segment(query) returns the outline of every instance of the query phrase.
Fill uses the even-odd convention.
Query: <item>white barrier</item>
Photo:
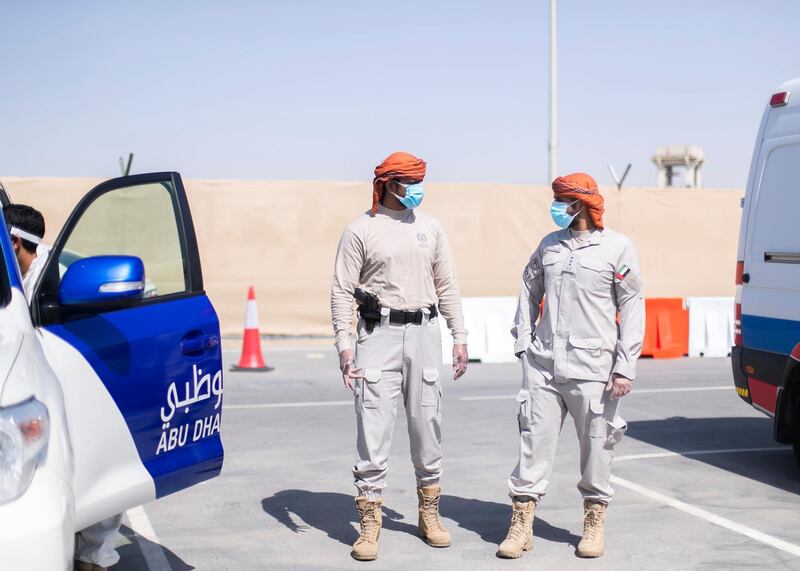
[[[730,353],[733,344],[734,318],[734,297],[691,297],[686,299],[686,304],[689,311],[689,357],[727,357]]]
[[[510,332],[513,322],[518,298],[512,297],[475,297],[461,299],[464,314],[465,326],[468,332],[468,347],[470,359],[488,363],[515,362],[514,349],[514,341]],[[442,356],[444,364],[452,364],[452,338],[444,320],[440,317],[440,325],[442,333]]]
[[[462,303],[466,328],[468,332],[468,347],[471,360],[478,360],[484,363],[516,362],[513,352],[513,338],[510,333],[518,299],[514,297],[472,297],[462,299]],[[691,297],[686,299],[686,305],[689,311],[689,357],[728,357],[733,343],[734,297]],[[439,319],[442,336],[442,354],[443,364],[452,364],[452,338],[441,315]]]

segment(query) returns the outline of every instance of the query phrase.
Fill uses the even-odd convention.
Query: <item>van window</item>
[[[800,205],[800,141],[775,147],[768,155],[759,187],[754,202],[755,210],[749,223],[748,233],[749,243],[749,259],[763,262],[765,253],[775,252],[780,253],[800,253],[800,235],[798,235],[798,209]]]

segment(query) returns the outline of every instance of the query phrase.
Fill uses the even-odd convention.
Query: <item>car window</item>
[[[186,264],[181,244],[171,182],[158,182],[138,185],[116,189],[101,195],[86,208],[67,239],[59,256],[59,265],[64,268],[85,257],[103,255],[132,255],[141,258],[144,264],[146,281],[144,294],[146,298],[178,293],[187,291]]]

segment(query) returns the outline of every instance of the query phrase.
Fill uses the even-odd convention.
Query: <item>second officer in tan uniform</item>
[[[578,486],[584,501],[583,536],[575,553],[581,557],[600,557],[604,548],[604,514],[613,494],[610,479],[614,447],[628,427],[618,414],[619,398],[629,393],[635,374],[635,363],[641,351],[644,332],[644,304],[637,256],[631,240],[603,226],[603,199],[593,178],[581,172],[556,179],[552,186],[555,199],[550,212],[555,223],[563,229],[545,236],[525,267],[513,333],[516,339],[515,352],[522,358],[523,382],[518,396],[520,444],[519,461],[508,482],[513,503],[512,522],[507,536],[496,555],[514,559],[533,546],[532,528],[534,509],[544,494],[550,479],[558,438],[567,413],[573,418],[579,442],[581,476]],[[539,307],[544,296],[544,310],[538,325]]]
[[[353,472],[359,495],[356,499],[361,529],[351,555],[358,560],[372,560],[377,557],[381,520],[382,491],[385,487],[391,438],[399,400],[405,404],[413,465],[416,473],[419,504],[419,534],[433,547],[448,547],[451,539],[439,516],[440,478],[442,471],[441,427],[441,340],[437,317],[440,310],[454,338],[453,365],[455,380],[465,372],[468,360],[460,297],[452,254],[440,222],[417,209],[422,199],[426,162],[406,153],[394,153],[375,169],[372,209],[350,224],[343,233],[336,256],[331,295],[332,315],[344,384],[355,392],[357,427],[357,457]],[[351,333],[354,296],[358,302],[360,319],[354,355]]]

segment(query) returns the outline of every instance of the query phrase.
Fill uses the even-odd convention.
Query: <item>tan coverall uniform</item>
[[[509,480],[510,496],[529,496],[537,501],[543,496],[550,478],[559,435],[567,411],[573,417],[579,441],[581,478],[578,487],[584,499],[607,504],[614,493],[609,481],[614,447],[626,430],[627,424],[618,414],[619,400],[612,400],[605,387],[614,372],[631,380],[635,379],[635,363],[641,352],[644,332],[644,304],[638,259],[632,243],[627,237],[606,228],[589,232],[557,231],[545,237],[525,267],[514,328],[515,352],[521,357],[523,373],[522,389],[518,392],[520,444],[519,461]],[[539,306],[545,296],[544,310],[538,325]]]
[[[441,335],[437,320],[430,318],[429,307],[437,304],[451,331],[456,344],[466,343],[460,296],[452,254],[440,222],[417,209],[396,211],[380,206],[375,216],[366,213],[349,225],[342,235],[336,257],[331,295],[332,315],[338,352],[352,347],[353,293],[358,286],[377,295],[383,308],[381,321],[370,333],[362,319],[358,323],[355,368],[363,368],[365,378],[356,382],[354,390],[357,421],[356,463],[352,470],[360,494],[374,501],[386,486],[388,459],[398,402],[402,399],[406,409],[412,459],[419,487],[437,484],[442,472],[441,425]],[[421,324],[394,324],[389,322],[389,309],[412,311],[422,309],[426,315]]]

